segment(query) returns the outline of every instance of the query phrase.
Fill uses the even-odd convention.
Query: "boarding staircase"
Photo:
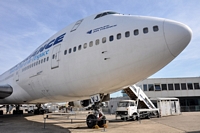
[[[143,91],[142,89],[134,84],[134,85],[128,87],[124,89],[124,92],[129,96],[131,100],[134,100],[138,102],[138,109],[142,108],[145,109],[143,108],[151,109],[155,109],[155,107],[153,103],[151,101]]]

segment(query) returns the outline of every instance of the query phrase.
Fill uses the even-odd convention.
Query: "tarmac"
[[[70,116],[69,119],[64,115],[51,115],[48,119],[44,119],[44,115],[36,115],[28,114],[18,115],[6,114],[0,117],[0,133],[75,133],[96,132],[123,133],[134,133],[132,132],[139,133],[200,133],[200,112],[185,112],[180,115],[174,116],[163,117],[159,118],[143,119],[140,121],[122,121],[118,119],[116,120],[114,115],[107,114],[106,117],[109,121],[107,123],[107,128],[92,129],[88,129],[85,121],[87,112],[83,112],[74,116]],[[45,125],[44,123],[45,120]]]

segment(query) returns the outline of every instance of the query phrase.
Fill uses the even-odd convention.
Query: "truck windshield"
[[[119,102],[118,105],[118,107],[128,107],[129,106],[129,102]]]

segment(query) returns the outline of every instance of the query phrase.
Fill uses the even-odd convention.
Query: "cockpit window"
[[[108,15],[107,14],[107,12],[106,12],[102,14],[101,17]]]
[[[116,12],[108,11],[110,12],[105,12],[97,15],[94,19],[96,19],[110,14],[119,14]]]

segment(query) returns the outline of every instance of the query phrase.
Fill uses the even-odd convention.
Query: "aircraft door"
[[[54,69],[59,67],[59,60],[60,46],[62,45],[58,44],[60,45],[55,46],[53,49],[51,60],[51,69]]]

